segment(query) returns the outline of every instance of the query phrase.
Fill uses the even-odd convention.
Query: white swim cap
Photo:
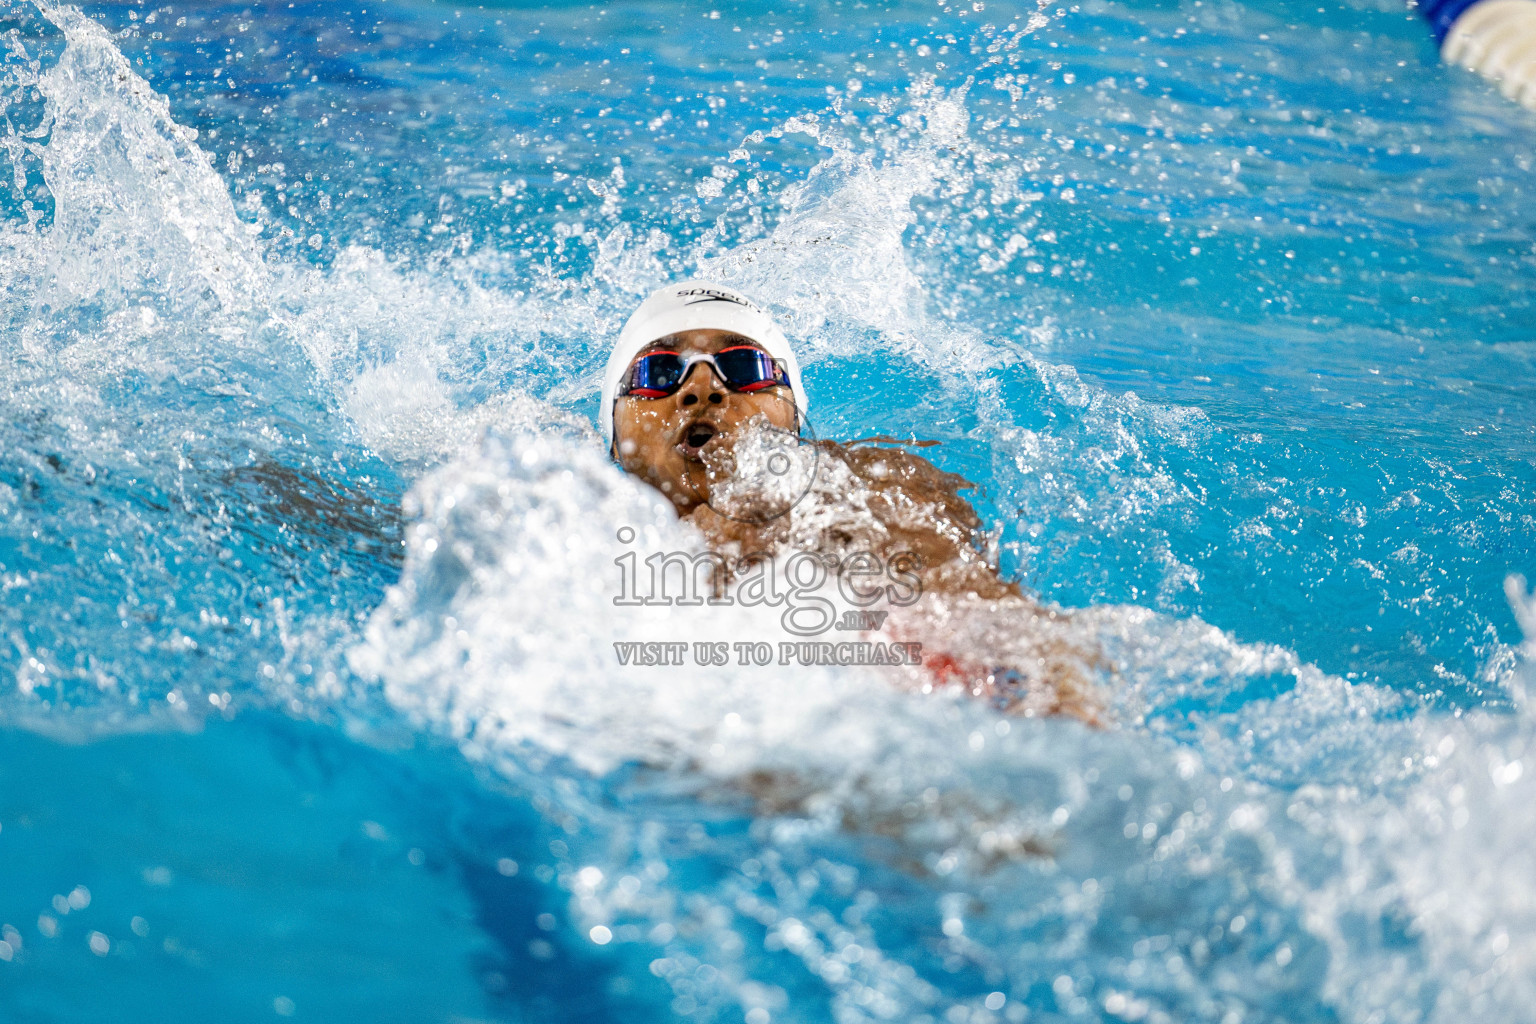
[[[803,416],[808,404],[796,358],[783,332],[777,327],[768,311],[734,289],[702,280],[688,280],[667,286],[651,294],[629,318],[613,348],[604,373],[599,419],[606,445],[613,446],[613,410],[619,384],[637,354],[649,344],[669,335],[689,330],[712,329],[732,332],[754,341],[786,368],[798,412]]]

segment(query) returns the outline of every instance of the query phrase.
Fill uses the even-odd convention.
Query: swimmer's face
[[[703,454],[731,444],[741,428],[757,416],[765,417],[772,426],[792,432],[796,426],[794,399],[789,389],[778,385],[747,394],[730,391],[708,364],[696,364],[677,392],[661,398],[619,397],[614,408],[614,451],[623,468],[661,490],[684,515],[708,500],[709,490]],[[685,357],[694,353],[715,354],[725,347],[753,343],[729,332],[705,329],[676,333],[648,346],[636,358],[658,349],[674,350]]]

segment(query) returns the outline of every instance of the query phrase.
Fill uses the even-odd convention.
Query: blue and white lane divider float
[[[1536,111],[1536,0],[1420,0],[1419,9],[1429,22],[1439,42],[1443,59],[1475,71],[1497,84],[1505,96]]]

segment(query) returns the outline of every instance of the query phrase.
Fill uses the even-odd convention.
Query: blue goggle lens
[[[682,386],[690,369],[700,361],[712,365],[726,386],[736,392],[749,393],[777,385],[789,385],[789,379],[783,368],[764,351],[754,346],[737,346],[721,350],[712,357],[700,360],[690,360],[673,351],[658,351],[647,354],[633,362],[619,394],[645,398],[659,398],[673,394]]]

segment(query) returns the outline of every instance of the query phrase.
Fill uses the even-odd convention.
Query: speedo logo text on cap
[[[762,308],[741,296],[706,288],[693,288],[679,291],[676,297],[681,298],[698,297],[686,304],[691,305],[709,301],[723,301],[741,305],[755,312],[761,313],[765,312]]]

